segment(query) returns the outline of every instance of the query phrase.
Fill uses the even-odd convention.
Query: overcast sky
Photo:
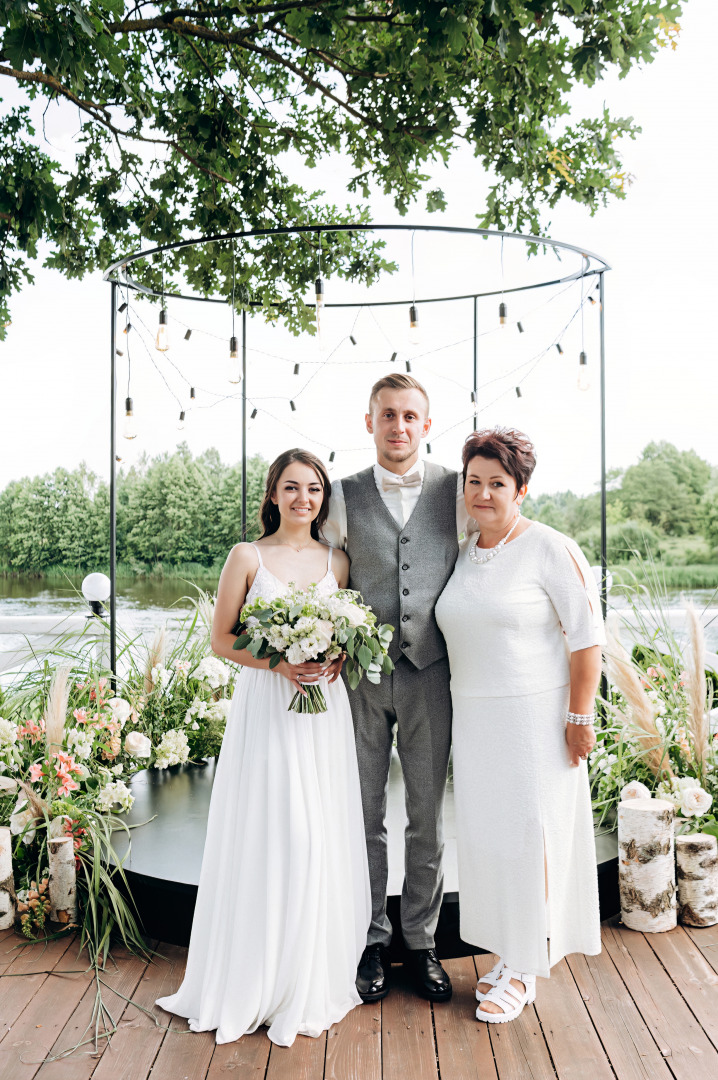
[[[718,463],[715,435],[717,361],[713,321],[716,281],[715,151],[716,79],[713,49],[716,6],[708,0],[688,0],[677,51],[663,50],[651,66],[575,94],[574,116],[599,113],[605,101],[614,114],[634,116],[644,133],[624,146],[626,169],[635,178],[626,198],[591,217],[581,206],[565,205],[554,210],[549,235],[600,253],[613,268],[606,276],[608,466],[628,466],[650,440],[665,439]],[[465,304],[422,308],[422,341],[408,344],[406,309],[328,313],[326,335],[331,355],[318,353],[315,341],[297,339],[257,318],[250,320],[248,394],[259,413],[249,432],[249,449],[271,458],[290,445],[303,445],[325,456],[336,450],[334,475],[340,476],[370,463],[372,447],[363,429],[364,402],[372,382],[390,370],[389,355],[400,352],[394,369],[404,369],[407,356],[432,396],[432,459],[456,467],[463,439],[471,426],[471,308]],[[109,289],[98,274],[76,283],[37,267],[35,284],[15,299],[9,338],[0,348],[5,403],[0,439],[0,489],[13,479],[85,462],[100,475],[108,475]],[[524,322],[526,333],[496,330],[496,301],[480,302],[480,423],[509,423],[527,431],[536,442],[539,461],[532,490],[591,491],[599,476],[597,359],[597,308],[586,308],[581,337],[580,285],[510,299],[510,317]],[[184,436],[195,453],[214,445],[228,462],[241,456],[239,402],[219,398],[234,391],[226,379],[230,313],[223,307],[170,303],[171,350],[167,359],[150,347],[157,313],[145,303],[136,313],[148,326],[134,337],[132,384],[140,436],[121,448],[126,461],[172,449]],[[449,210],[440,217],[417,209],[401,220],[387,199],[377,197],[372,204],[373,220],[474,226],[488,187],[487,177],[470,154],[457,154],[448,170],[436,168],[430,185],[446,188]],[[430,291],[456,275],[501,286],[497,244],[478,243],[457,254],[416,234],[417,289]],[[311,186],[326,185],[328,201],[345,204],[346,163],[339,159],[306,176]],[[52,139],[61,147],[71,147],[72,128],[65,113],[48,124]],[[181,404],[186,402],[188,381],[202,388],[183,432],[175,426]],[[578,392],[576,382],[582,339],[594,377],[588,392]],[[400,264],[399,288],[411,289],[406,237],[396,249]],[[524,257],[506,252],[506,276],[518,271]],[[119,398],[125,398],[127,357],[121,359]],[[556,340],[562,340],[564,356],[543,351]],[[327,299],[340,295],[340,285],[327,281]],[[184,323],[197,328],[189,344],[183,341]],[[569,259],[560,264],[561,272],[577,264]]]

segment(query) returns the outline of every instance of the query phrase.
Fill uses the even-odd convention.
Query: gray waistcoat
[[[378,493],[372,467],[342,480],[347,516],[347,554],[351,561],[349,586],[361,593],[365,603],[371,606],[379,621],[396,627],[389,655],[395,661],[403,654],[420,670],[446,655],[446,646],[434,615],[435,604],[453,570],[458,552],[456,529],[456,505],[457,473],[427,462],[420,498],[404,529],[395,521]]]

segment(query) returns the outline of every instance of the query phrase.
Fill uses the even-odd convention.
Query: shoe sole
[[[506,1023],[518,1018],[525,1007],[534,1003],[536,998],[536,993],[528,997],[519,1010],[510,1014],[502,1013],[498,1014],[483,1012],[478,1008],[476,1017],[480,1022],[495,1023]]]
[[[436,992],[430,992],[424,987],[417,987],[417,992],[425,999],[434,1002],[444,1002],[451,999],[453,992],[452,988],[446,991]]]
[[[390,991],[390,987],[386,987],[384,990],[370,994],[362,994],[361,992],[357,991],[363,1003],[372,1003],[381,1000],[387,996]]]

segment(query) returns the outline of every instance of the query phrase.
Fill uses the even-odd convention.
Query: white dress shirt
[[[420,459],[407,472],[407,476],[419,472],[421,484],[405,487],[393,487],[386,492],[383,487],[384,478],[397,481],[397,474],[386,469],[377,462],[373,467],[374,477],[380,497],[396,522],[403,529],[409,520],[422,492],[424,475],[424,460]],[[345,549],[347,542],[347,520],[346,507],[341,480],[332,482],[329,516],[322,530],[324,538],[330,546]],[[460,540],[476,527],[473,519],[468,518],[464,501],[462,476],[459,472],[457,487],[456,510],[457,538]]]

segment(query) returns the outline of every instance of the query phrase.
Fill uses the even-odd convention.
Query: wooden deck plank
[[[383,1080],[436,1080],[438,1074],[434,1040],[431,1007],[429,1003],[416,995],[402,966],[392,967],[392,990],[382,1003],[382,1040]]]
[[[713,1045],[718,1049],[718,975],[682,927],[678,926],[674,930],[659,934],[646,935],[647,940]]]
[[[147,966],[147,962],[124,949],[117,947],[112,950],[112,958],[102,976],[103,982],[108,985],[102,986],[103,1000],[115,1023],[119,1023],[129,1004],[123,998],[131,998]],[[43,1065],[37,1075],[37,1080],[87,1080],[97,1068],[99,1059],[107,1048],[107,1039],[100,1039],[98,1055],[88,1052],[93,1050],[92,1044],[85,1045],[82,1050]],[[55,1056],[93,1035],[87,1028],[91,1021],[95,1001],[96,985],[93,978],[81,1000],[53,1045],[51,1052]]]
[[[271,1046],[265,1080],[323,1080],[327,1040],[325,1031],[319,1038],[298,1035],[292,1047]]]
[[[76,946],[67,948],[52,972],[34,994],[13,1026],[11,1034],[0,1042],[0,1075],[5,1080],[32,1080],[83,996],[92,977],[87,971],[88,958],[86,953],[79,955]]]
[[[607,924],[604,936],[604,944],[659,1050],[666,1059],[676,1080],[694,1080],[698,1071],[703,1080],[718,1080],[718,1055],[643,935],[614,924]]]
[[[714,971],[718,972],[718,924],[714,926],[705,928],[696,928],[684,926],[684,930],[701,952],[705,960],[710,964]]]
[[[0,974],[1,976],[20,954],[21,950],[18,946],[27,940],[21,934],[17,934],[13,929],[0,932]]]
[[[574,954],[568,957],[568,963],[596,1030],[617,1077],[621,1080],[671,1080],[671,1074],[665,1059],[661,1054],[606,950],[596,957]]]
[[[271,1044],[263,1028],[232,1043],[216,1045],[207,1075],[206,1080],[226,1080],[226,1074],[230,1073],[233,1080],[264,1080],[266,1069],[270,1054]]]
[[[142,976],[132,997],[133,1004],[128,1005],[118,1031],[113,1037],[111,1051],[103,1055],[93,1076],[93,1080],[143,1080],[148,1076],[166,1033],[170,1018],[169,1014],[154,1006],[155,998],[175,992],[180,985],[184,971],[187,949],[161,942],[157,949],[162,957],[154,957]],[[147,1015],[138,1005],[148,1010],[152,1015]]]
[[[215,1048],[215,1031],[194,1032],[188,1031],[187,1019],[173,1016],[170,1023],[170,1029],[166,1034],[152,1068],[151,1080],[178,1080],[181,1076],[199,1080],[205,1077]]]
[[[43,945],[29,945],[18,952],[0,979],[0,1045],[39,989],[70,946],[71,937],[64,937]]]
[[[451,978],[453,987],[453,997],[448,1003],[438,1003],[433,1006],[435,1032],[440,1075],[455,1080],[491,1080],[497,1076],[487,1025],[476,1020],[477,1002],[475,996],[477,977],[476,969],[472,957],[443,961],[444,966]],[[487,970],[491,965],[485,963],[482,970]]]
[[[554,1067],[561,1080],[584,1080],[589,1076],[594,1080],[613,1080],[612,1070],[588,1012],[567,964],[564,960],[552,967],[550,979],[537,979],[537,996],[535,1006],[552,1059]]]
[[[501,1025],[477,1021],[477,1027],[487,1034],[499,1080],[555,1080],[555,1074],[546,1042],[544,1038],[535,1008],[525,1008],[517,1020]],[[482,954],[474,957],[478,980],[492,968],[498,958],[491,954]]]
[[[325,1080],[382,1080],[381,1003],[368,1003],[355,1008],[338,1024],[333,1025],[328,1034],[324,1074]]]

